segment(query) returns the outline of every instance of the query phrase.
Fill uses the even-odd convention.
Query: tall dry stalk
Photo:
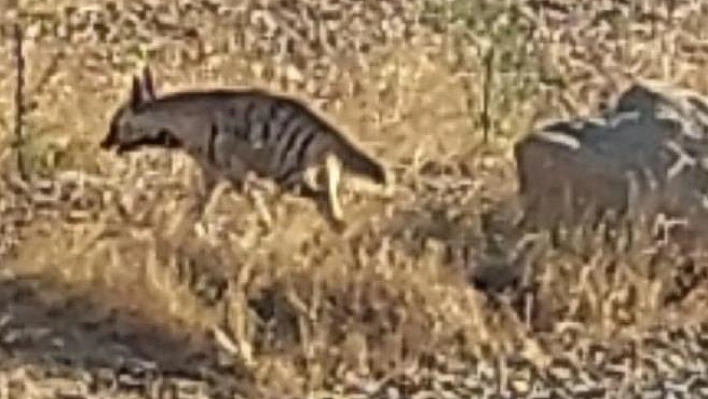
[[[485,70],[484,76],[485,75],[483,95],[483,105],[481,118],[483,127],[483,141],[485,144],[489,142],[489,133],[491,126],[491,119],[489,106],[491,94],[493,68],[494,60],[494,47],[491,46],[484,58]]]
[[[19,23],[15,23],[14,29],[16,68],[15,103],[15,143],[17,158],[17,167],[21,178],[26,181],[28,178],[25,161],[22,150],[24,142],[24,120],[25,108],[24,104],[25,66],[25,62],[23,52],[23,35],[22,28]]]

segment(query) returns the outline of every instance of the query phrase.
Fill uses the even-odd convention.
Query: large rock
[[[517,142],[514,149],[519,183],[519,192],[524,212],[524,224],[528,227],[556,227],[559,223],[570,224],[597,222],[601,217],[651,215],[661,212],[673,217],[683,217],[695,221],[705,217],[708,205],[708,101],[699,94],[652,81],[640,81],[629,87],[602,116],[549,123],[534,131]]]

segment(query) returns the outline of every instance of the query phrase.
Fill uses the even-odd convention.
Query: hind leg
[[[341,185],[342,171],[342,165],[340,160],[333,154],[326,155],[322,164],[305,169],[301,176],[302,186],[305,190],[313,195],[319,196],[323,191],[326,195],[326,201],[327,209],[334,222],[341,224],[344,218],[342,205],[339,200],[339,193]]]
[[[328,203],[332,217],[338,222],[343,222],[343,210],[339,198],[339,190],[341,185],[342,165],[339,159],[331,153],[325,157],[325,167],[324,169],[326,181]]]
[[[282,191],[288,191],[303,196],[313,198],[319,196],[321,190],[319,182],[317,182],[317,175],[319,171],[313,168],[304,171],[300,171],[290,174],[287,178],[277,181],[278,185],[282,188]]]
[[[303,170],[291,174],[286,178],[278,181],[278,183],[283,189],[283,191],[290,191],[313,200],[318,204],[318,208],[328,214],[329,218],[338,225],[343,221],[343,211],[338,197],[341,180],[342,171],[342,167],[338,158],[332,154],[324,158],[324,162],[304,168]]]

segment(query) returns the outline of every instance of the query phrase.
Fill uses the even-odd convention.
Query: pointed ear
[[[153,80],[151,70],[146,64],[143,69],[143,85],[145,92],[146,98],[150,101],[155,100],[155,96]]]
[[[143,101],[143,98],[141,88],[141,84],[139,78],[135,75],[132,80],[131,103],[131,108],[135,108],[141,105]]]

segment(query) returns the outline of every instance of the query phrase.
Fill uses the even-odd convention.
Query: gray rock
[[[682,216],[693,220],[706,215],[708,184],[708,101],[699,94],[652,81],[642,81],[634,84],[621,94],[602,116],[548,123],[519,140],[514,147],[520,198],[524,212],[523,224],[527,227],[546,228],[596,222],[602,218],[652,216],[660,212],[677,217]]]

